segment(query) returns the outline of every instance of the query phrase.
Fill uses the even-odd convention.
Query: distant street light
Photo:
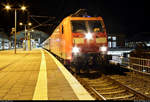
[[[27,24],[30,26],[33,24],[30,22]]]
[[[10,5],[6,5],[5,8],[6,10],[10,10],[11,9]]]
[[[23,11],[27,9],[25,8],[27,7],[23,6],[20,8],[11,8],[10,5],[6,5],[5,8],[7,10],[12,10],[10,9],[15,10],[15,55],[16,53],[16,34],[17,24],[16,26],[17,22],[17,10],[23,10]]]
[[[21,22],[18,24],[21,26],[24,24]]]
[[[27,9],[25,8],[27,7],[23,6],[22,5],[21,10],[25,11]]]
[[[25,51],[27,47],[26,46],[27,34],[26,33],[30,32],[30,30],[27,30],[26,28],[27,26],[31,26],[33,24],[30,22],[27,24],[23,24],[21,21],[19,24],[21,26],[25,25],[23,26],[25,26]],[[33,33],[34,30],[33,29],[31,30]]]

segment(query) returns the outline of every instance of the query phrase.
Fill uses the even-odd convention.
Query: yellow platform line
[[[38,74],[38,79],[34,93],[32,101],[33,100],[48,100],[47,89],[47,75],[46,64],[44,52],[45,51],[41,50],[42,56],[41,62],[39,76]]]
[[[95,100],[87,91],[78,81],[73,75],[72,77],[72,75],[59,61],[52,55],[48,52],[46,51],[52,58],[55,62],[60,70],[63,74],[66,79],[72,88],[74,92],[80,101],[81,100]]]

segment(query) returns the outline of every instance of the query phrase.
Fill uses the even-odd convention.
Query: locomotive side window
[[[85,21],[73,21],[71,22],[72,26],[72,32],[77,33],[83,33],[87,32],[86,25],[85,26]]]
[[[64,28],[62,24],[62,35],[64,32]]]

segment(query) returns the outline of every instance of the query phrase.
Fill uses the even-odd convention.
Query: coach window
[[[64,32],[64,28],[62,24],[62,35]]]

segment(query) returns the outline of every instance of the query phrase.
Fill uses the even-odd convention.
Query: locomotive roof
[[[100,17],[75,17],[69,16],[63,19],[77,20],[103,20],[102,17],[98,16]]]

